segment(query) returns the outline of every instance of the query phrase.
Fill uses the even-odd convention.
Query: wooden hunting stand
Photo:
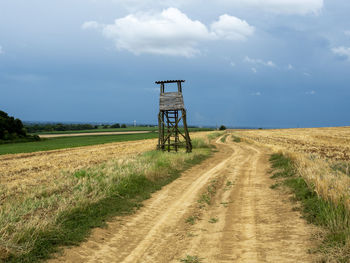
[[[177,152],[179,147],[185,144],[186,146],[186,152],[192,152],[192,145],[187,126],[186,116],[186,112],[183,99],[181,83],[186,81],[184,80],[168,80],[166,81],[156,81],[155,83],[160,85],[160,99],[158,119],[159,134],[158,145],[157,149],[170,152],[173,148]],[[177,83],[178,92],[165,92],[165,83]],[[183,121],[184,135],[179,129],[179,124],[181,120]],[[180,141],[180,135],[185,139],[185,142]],[[181,115],[179,115],[179,111],[181,111]]]

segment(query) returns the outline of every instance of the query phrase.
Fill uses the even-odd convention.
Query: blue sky
[[[345,126],[350,124],[350,18],[350,0],[226,0],[210,1],[188,0],[65,0],[55,1],[33,0],[0,0],[0,109],[27,121],[127,122],[156,123],[157,119],[159,90],[153,81],[169,79],[185,79],[184,96],[190,125],[216,125],[260,127],[292,127]]]

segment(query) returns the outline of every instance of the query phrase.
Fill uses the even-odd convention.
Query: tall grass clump
[[[293,191],[296,200],[301,202],[303,214],[307,221],[316,225],[323,227],[327,232],[321,245],[319,251],[323,253],[324,257],[322,262],[350,262],[350,213],[345,203],[345,199],[329,200],[325,199],[317,193],[317,189],[313,183],[307,181],[302,177],[300,176],[299,169],[294,160],[282,154],[273,154],[270,159],[274,173],[272,177],[282,181],[282,184],[288,187]]]
[[[131,213],[140,206],[143,200],[149,198],[152,192],[156,191],[179,176],[182,171],[210,156],[210,149],[204,141],[197,140],[193,152],[189,154],[184,152],[172,153],[156,151],[152,151],[136,156],[112,160],[100,165],[88,168],[84,168],[74,172],[63,172],[62,177],[53,180],[51,184],[35,188],[32,192],[21,195],[11,196],[1,203],[0,210],[0,262],[38,262],[48,258],[62,246],[71,245],[77,245],[89,235],[91,228],[103,226],[109,218]]]
[[[219,137],[225,133],[224,131],[220,132],[214,132],[207,135],[207,137],[209,140],[213,140]]]

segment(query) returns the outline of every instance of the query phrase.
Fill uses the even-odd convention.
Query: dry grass
[[[41,232],[54,230],[58,227],[55,223],[63,212],[98,202],[109,196],[122,179],[132,175],[141,174],[150,180],[156,180],[164,176],[169,168],[176,169],[183,167],[185,162],[203,154],[208,149],[195,149],[193,154],[180,154],[153,152],[143,153],[156,148],[156,140],[145,140],[143,141],[116,143],[29,154],[5,155],[0,157],[0,260],[10,253],[17,255],[24,254],[32,250],[36,239]],[[205,137],[207,133],[195,133],[192,138]]]
[[[61,178],[63,173],[69,172],[71,173],[80,169],[97,165],[112,159],[128,158],[136,155],[156,148],[157,139],[150,139],[138,141],[112,143],[90,146],[66,149],[48,151],[31,153],[0,155],[0,205],[4,203],[9,196],[14,196],[25,193],[38,186],[43,186],[51,184],[52,182]],[[204,138],[209,132],[197,132],[191,134],[191,138]]]

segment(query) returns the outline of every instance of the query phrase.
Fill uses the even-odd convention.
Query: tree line
[[[73,124],[53,123],[47,123],[43,124],[27,124],[26,123],[25,128],[28,133],[46,132],[55,131],[70,131],[85,130],[89,130],[103,128],[101,129],[114,128],[124,128],[128,127],[124,124],[122,124],[116,123],[112,125],[101,125],[103,126],[88,124]]]
[[[25,141],[39,140],[41,139],[37,136],[32,136],[28,135],[26,130],[21,120],[8,115],[6,112],[0,110],[0,143],[3,143],[15,141]]]

